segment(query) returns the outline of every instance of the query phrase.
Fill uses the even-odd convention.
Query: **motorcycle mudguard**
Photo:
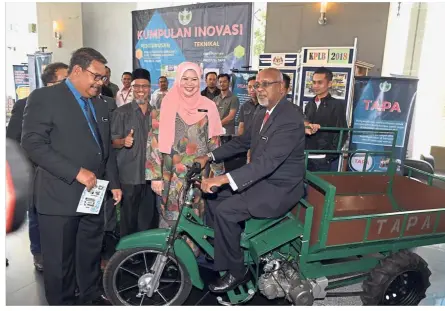
[[[134,248],[146,248],[151,247],[163,250],[166,248],[166,243],[171,229],[153,229],[146,231],[140,232],[126,236],[121,239],[116,247],[116,251]],[[175,241],[174,248],[175,254],[185,266],[189,274],[191,282],[196,287],[202,290],[205,287],[200,275],[196,258],[194,254],[186,242],[182,239],[178,239]]]

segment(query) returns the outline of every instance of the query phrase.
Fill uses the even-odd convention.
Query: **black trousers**
[[[105,201],[104,208],[104,231],[107,232],[115,232],[117,228],[117,215],[115,202],[112,195],[111,191],[107,190],[104,200]]]
[[[209,196],[207,201],[206,220],[207,225],[213,228],[215,236],[214,241],[214,268],[218,271],[229,271],[234,277],[239,278],[243,277],[244,267],[244,259],[243,252],[240,245],[241,234],[244,228],[244,222],[252,217],[248,211],[247,206],[247,202],[245,202],[240,194],[233,193],[227,184],[222,190],[215,195]]]
[[[101,212],[97,215],[69,216],[57,216],[38,214],[40,228],[40,232],[43,262],[45,268],[43,272],[46,298],[49,305],[72,305],[76,303],[75,294],[76,283],[79,289],[81,302],[88,302],[97,298],[101,293],[100,288],[101,272],[100,267],[104,218],[102,205]]]
[[[145,184],[135,185],[121,184],[123,195],[120,213],[120,235],[121,237],[141,231],[152,229],[157,227],[158,214],[156,207],[156,198],[154,193],[151,188],[151,182],[146,182]]]

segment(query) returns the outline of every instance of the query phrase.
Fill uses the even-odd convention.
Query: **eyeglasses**
[[[98,74],[96,74],[87,69],[84,69],[88,72],[94,76],[94,80],[97,81],[103,80],[102,81],[102,82],[106,82],[108,79],[108,77],[107,76],[103,76]]]
[[[253,87],[256,90],[261,87],[262,89],[263,87],[263,89],[268,87],[273,84],[277,83],[281,83],[281,81],[262,81],[264,82],[259,83],[261,82],[256,82]]]
[[[132,87],[135,89],[142,89],[146,90],[152,87],[149,85],[142,85],[134,84]]]

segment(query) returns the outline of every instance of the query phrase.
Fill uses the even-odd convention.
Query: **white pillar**
[[[443,44],[441,38],[444,38],[444,29],[443,25],[445,13],[445,3],[438,3],[428,2],[428,8],[426,22],[419,68],[419,80],[416,107],[413,123],[415,128],[414,133],[414,143],[413,157],[418,157],[422,153],[429,153],[431,145],[440,145],[445,146],[445,86],[444,82],[445,64],[441,56],[443,53]]]
[[[391,2],[388,18],[387,30],[385,43],[384,56],[382,70],[382,76],[388,76],[391,74],[395,74],[402,75],[404,70],[406,51],[408,42],[410,25],[411,15],[412,3],[405,2],[401,3],[399,12],[397,2]]]

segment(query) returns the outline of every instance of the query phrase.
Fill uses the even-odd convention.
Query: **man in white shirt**
[[[160,105],[163,98],[167,93],[168,91],[168,80],[166,76],[160,76],[158,80],[158,84],[159,88],[155,91],[153,93],[151,97],[151,104],[152,106],[158,108],[156,109],[160,109]]]
[[[121,81],[123,85],[123,87],[117,92],[116,97],[116,103],[117,107],[119,107],[125,104],[130,103],[132,102],[133,98],[133,94],[131,86],[132,76],[133,75],[129,72],[124,72],[122,75]]]

